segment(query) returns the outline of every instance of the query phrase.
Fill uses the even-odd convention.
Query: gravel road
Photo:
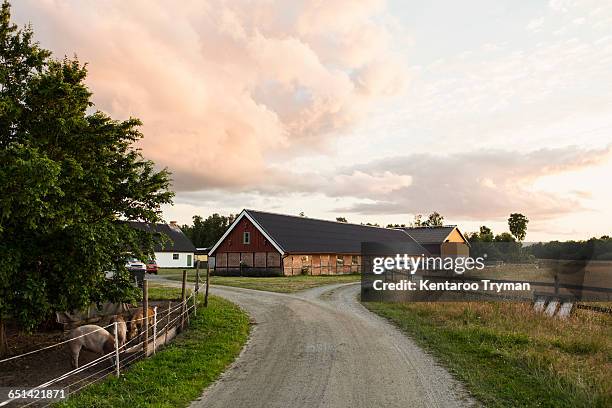
[[[250,407],[445,407],[474,406],[473,402],[461,385],[408,338],[384,320],[366,310],[357,300],[359,284],[325,286],[294,294],[283,294],[217,286],[211,287],[211,293],[235,302],[248,312],[255,323],[251,336],[241,355],[219,380],[207,389],[201,398],[191,403],[192,407],[212,407],[235,408]]]

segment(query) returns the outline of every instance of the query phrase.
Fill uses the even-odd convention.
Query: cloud
[[[436,210],[449,217],[465,219],[494,219],[504,217],[512,211],[528,212],[532,216],[543,219],[583,210],[581,199],[589,198],[572,190],[566,194],[540,191],[533,188],[533,182],[543,177],[581,169],[603,163],[612,157],[612,148],[586,150],[572,146],[561,148],[536,150],[526,153],[498,150],[482,150],[451,155],[415,154],[376,161],[359,166],[351,171],[363,174],[371,174],[385,170],[399,177],[409,176],[412,183],[389,191],[364,196],[374,202],[365,202],[338,209],[338,211],[365,214],[395,214],[426,213]],[[375,191],[366,186],[363,191]],[[342,190],[337,194],[344,195]],[[333,195],[333,191],[327,193]]]
[[[393,48],[390,19],[382,2],[374,1],[227,2],[221,1],[194,2],[130,1],[81,2],[37,1],[18,2],[13,8],[20,22],[31,21],[42,46],[52,49],[58,57],[75,52],[89,67],[88,82],[93,90],[96,107],[116,117],[136,116],[143,120],[145,138],[141,144],[145,156],[174,172],[174,187],[179,190],[197,190],[214,187],[240,188],[261,185],[270,176],[269,160],[283,156],[287,158],[321,148],[332,138],[361,120],[373,102],[402,88],[405,73]]]

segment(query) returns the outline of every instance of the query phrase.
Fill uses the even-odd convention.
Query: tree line
[[[208,248],[214,245],[221,237],[234,221],[237,216],[232,214],[225,216],[215,213],[204,219],[202,216],[198,215],[192,216],[192,225],[182,225],[181,228],[184,233],[197,248]]]

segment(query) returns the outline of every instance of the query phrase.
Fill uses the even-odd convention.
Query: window
[[[355,255],[353,255],[352,258],[352,264],[354,265],[358,265],[359,263],[359,257]]]
[[[337,255],[336,260],[337,267],[338,266],[343,266],[344,264],[344,260],[343,256]]]
[[[179,255],[180,254],[176,253],[171,256],[173,256],[173,260],[177,260],[179,259]]]
[[[243,234],[243,244],[250,244],[250,232],[246,232],[246,230]]]

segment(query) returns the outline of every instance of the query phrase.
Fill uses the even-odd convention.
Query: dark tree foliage
[[[526,250],[537,258],[544,259],[582,260],[612,260],[612,239],[608,236],[603,236],[600,238],[594,238],[584,241],[567,241],[565,242],[553,241],[545,243],[539,243],[528,246]]]
[[[427,220],[422,223],[422,226],[427,226],[432,227],[439,226],[443,226],[444,217],[440,214],[438,212],[434,212],[429,215]]]
[[[508,219],[508,223],[510,232],[517,240],[522,242],[525,238],[527,229],[527,225],[529,222],[528,218],[522,214],[518,213],[512,213]]]
[[[193,225],[183,225],[181,229],[196,247],[211,247],[218,241],[235,219],[236,215],[222,216],[216,213],[204,219],[200,215],[193,216]]]
[[[337,222],[348,223],[347,218],[343,217],[336,217],[336,220]]]
[[[76,59],[53,60],[48,51],[42,49],[34,42],[31,28],[20,29],[10,22],[10,6],[4,1],[1,12],[0,25],[0,254],[0,319],[10,317],[27,329],[31,329],[55,312],[80,308],[94,302],[130,300],[135,293],[124,265],[128,251],[143,259],[153,253],[153,236],[144,232],[135,230],[118,220],[141,220],[154,223],[161,220],[160,205],[170,203],[173,195],[169,190],[169,174],[166,170],[156,171],[152,162],[145,160],[132,144],[143,136],[138,129],[141,124],[139,120],[116,121],[101,112],[93,112],[90,92],[84,83],[87,71]],[[117,271],[113,279],[106,279],[104,271]]]

